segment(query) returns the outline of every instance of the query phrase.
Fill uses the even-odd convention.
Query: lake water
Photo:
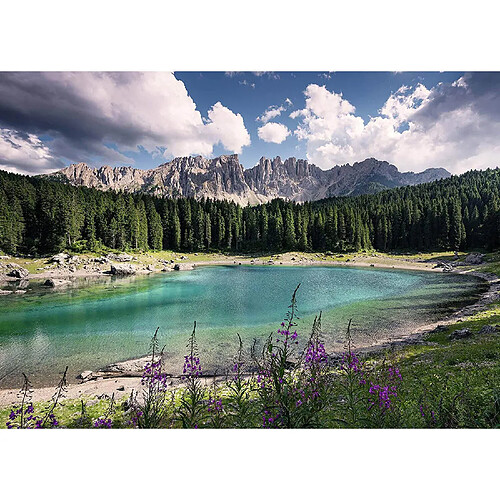
[[[71,383],[77,374],[87,369],[94,370],[113,362],[141,356],[147,353],[151,335],[158,326],[160,341],[169,357],[169,372],[180,373],[186,342],[196,319],[197,323],[197,338],[205,371],[226,369],[236,351],[238,331],[248,350],[254,337],[261,341],[278,327],[287,310],[293,290],[301,282],[297,296],[299,313],[298,333],[303,340],[307,339],[314,316],[322,310],[326,342],[329,349],[341,349],[348,320],[353,317],[353,334],[360,345],[383,337],[441,319],[453,310],[473,301],[483,287],[482,282],[475,277],[437,273],[392,270],[328,267],[246,266],[210,266],[189,271],[119,279],[109,277],[78,282],[78,287],[59,291],[34,289],[23,295],[0,296],[0,387],[19,387],[23,370],[36,387],[55,382],[68,364]]]

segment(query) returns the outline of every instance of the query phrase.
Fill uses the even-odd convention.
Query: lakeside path
[[[213,260],[193,259],[195,262],[189,262],[190,258],[179,259],[184,265],[183,269],[190,269],[193,265],[260,265],[341,266],[368,267],[438,272],[442,272],[442,268],[435,265],[439,257],[420,256],[399,256],[346,254],[341,257],[330,258],[321,254],[301,254],[293,253],[261,257],[241,257],[217,255]],[[92,373],[84,382],[68,384],[67,398],[72,399],[84,397],[109,397],[113,392],[117,398],[128,396],[132,390],[141,392],[141,383],[140,374],[145,363],[149,358],[144,357],[110,365],[99,372]],[[367,353],[423,342],[424,335],[433,330],[439,325],[451,325],[470,315],[485,309],[490,303],[500,298],[500,281],[497,275],[479,271],[478,266],[457,268],[454,272],[474,275],[488,282],[490,286],[475,303],[455,312],[438,323],[428,324],[416,330],[407,331],[381,340],[374,345],[360,346],[357,351]],[[10,406],[17,401],[18,389],[1,389],[0,394],[0,407]],[[50,399],[54,391],[54,386],[33,389],[33,401],[45,401]],[[54,269],[51,274],[43,273],[33,273],[29,278],[40,279],[55,277],[62,278],[68,276],[65,269]],[[103,273],[91,274],[82,269],[79,274],[71,273],[72,276],[86,276],[103,275]],[[140,269],[142,274],[161,270],[150,271]],[[213,378],[206,378],[208,384]]]

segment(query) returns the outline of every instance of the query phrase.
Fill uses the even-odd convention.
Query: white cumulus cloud
[[[48,135],[54,139],[50,144],[51,154],[56,158],[66,158],[70,161],[86,161],[90,157],[98,158],[102,161],[131,162],[126,153],[142,147],[152,154],[162,154],[166,157],[196,154],[211,156],[214,146],[219,143],[232,152],[241,152],[242,148],[250,144],[250,138],[241,115],[232,111],[219,102],[215,104],[208,110],[207,117],[203,117],[182,81],[178,80],[172,73],[158,72],[137,73],[57,72],[42,73],[0,73],[0,119],[7,128],[35,136]],[[40,159],[40,169],[46,168],[46,161]]]
[[[242,147],[250,145],[250,136],[245,127],[242,115],[233,113],[230,109],[225,107],[218,101],[208,112],[209,121],[206,125],[208,136],[213,138],[213,143],[220,142],[227,149],[236,153],[241,153]]]
[[[495,167],[499,164],[500,110],[500,74],[471,73],[450,84],[440,84],[430,90],[421,83],[412,88],[404,86],[388,98],[377,115],[366,122],[357,114],[354,106],[340,94],[330,91],[324,86],[309,84],[305,91],[305,107],[291,113],[290,117],[298,119],[299,123],[294,133],[299,140],[305,141],[308,159],[322,168],[330,168],[337,164],[350,163],[372,157],[389,161],[403,170],[420,171],[429,167],[443,167],[454,173],[460,173],[471,168]]]
[[[283,105],[277,106],[279,105],[272,105],[267,108],[262,115],[256,118],[256,121],[261,121],[262,123],[266,123],[271,120],[281,115],[281,113],[286,112],[287,108],[293,105],[292,101],[288,98],[286,98]]]
[[[30,174],[35,173],[44,173],[65,166],[58,159],[54,157],[49,147],[42,142],[36,135],[20,133],[12,130],[0,128],[0,167],[6,170],[18,173]]]
[[[285,141],[290,134],[290,130],[284,125],[279,123],[269,122],[264,125],[258,128],[258,135],[260,139],[266,142],[274,143],[279,144]]]

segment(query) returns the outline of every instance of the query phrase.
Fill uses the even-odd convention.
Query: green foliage
[[[289,250],[336,251],[357,251],[374,248],[380,251],[408,249],[464,250],[478,248],[497,249],[500,243],[500,168],[473,172],[421,185],[398,188],[371,195],[327,199],[300,204],[278,199],[262,205],[242,207],[228,201],[181,199],[164,199],[142,194],[134,195],[77,187],[45,179],[0,172],[0,250],[11,253],[20,252],[42,254],[67,249],[85,248],[93,252],[101,246],[119,250],[138,249],[199,251],[213,249],[249,252]]]

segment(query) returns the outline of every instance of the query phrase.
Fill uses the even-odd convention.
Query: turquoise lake
[[[353,317],[353,334],[358,345],[367,344],[389,335],[404,332],[443,318],[452,311],[474,301],[483,288],[482,282],[475,277],[437,273],[391,270],[330,267],[244,266],[208,266],[189,271],[119,279],[109,277],[81,280],[69,290],[50,291],[35,287],[24,295],[0,296],[0,387],[19,387],[22,372],[26,372],[35,387],[56,382],[65,365],[69,366],[69,381],[84,370],[95,370],[113,362],[141,356],[147,353],[151,335],[158,326],[160,342],[168,356],[168,372],[179,373],[186,344],[195,320],[202,363],[205,371],[225,370],[237,349],[237,331],[241,336],[247,350],[255,337],[261,342],[280,324],[286,313],[293,290],[301,282],[297,298],[300,319],[297,330],[303,340],[307,340],[314,315],[322,311],[326,342],[329,349],[342,349],[347,322]]]

